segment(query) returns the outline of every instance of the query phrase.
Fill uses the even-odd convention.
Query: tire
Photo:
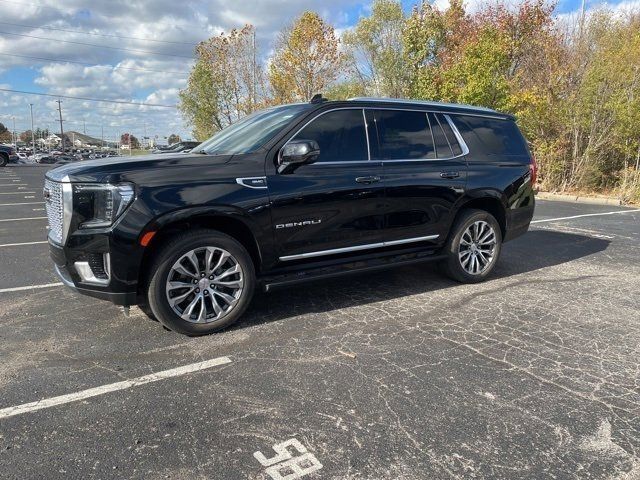
[[[502,239],[501,229],[496,219],[489,213],[483,210],[471,209],[466,209],[461,211],[455,222],[444,250],[448,258],[441,263],[442,272],[452,279],[462,283],[477,283],[485,280],[493,271],[501,253]]]
[[[158,320],[153,312],[150,307],[149,304],[145,302],[143,303],[138,304],[138,308],[151,320],[155,322],[158,322]]]
[[[5,167],[8,163],[9,160],[7,155],[3,153],[0,153],[0,167]]]
[[[206,335],[227,327],[237,321],[245,311],[252,299],[256,283],[255,269],[251,257],[243,246],[230,236],[213,230],[197,230],[173,236],[157,253],[151,267],[146,295],[150,313],[168,329],[190,336]],[[195,273],[195,264],[200,272]],[[174,305],[169,302],[172,298]]]

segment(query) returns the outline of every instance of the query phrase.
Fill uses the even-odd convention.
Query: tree
[[[261,108],[268,103],[264,71],[258,61],[254,27],[246,24],[242,29],[224,33],[200,43],[196,48],[196,62],[190,74],[187,87],[180,92],[180,110],[194,129],[194,135],[198,140],[202,140],[247,114]]]
[[[180,136],[176,134],[171,134],[170,136],[169,134],[168,141],[169,145],[180,142],[181,140]]]
[[[294,101],[308,101],[315,93],[321,93],[335,81],[342,72],[345,62],[345,58],[338,48],[339,43],[333,27],[327,23],[316,12],[306,11],[292,25],[281,32],[277,41],[276,50],[269,67],[269,78],[277,104]]]
[[[140,147],[140,143],[138,139],[133,135],[129,133],[123,133],[120,140],[121,145],[130,145],[131,150],[132,149],[139,149]]]
[[[19,137],[20,141],[30,143],[32,140],[32,132],[31,130],[27,130],[21,133],[20,133]]]
[[[8,143],[12,141],[12,135],[10,131],[6,128],[4,124],[0,123],[0,143]]]
[[[406,21],[400,2],[393,0],[375,0],[372,7],[372,13],[370,17],[363,17],[352,30],[344,33],[343,40],[348,49],[350,62],[357,78],[366,90],[375,96],[401,97],[406,96],[408,89],[408,72],[403,57],[403,33]]]

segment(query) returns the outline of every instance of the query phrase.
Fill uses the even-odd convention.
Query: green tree
[[[4,124],[0,123],[0,143],[8,143],[12,141],[12,135],[10,131],[6,128]]]
[[[345,64],[345,58],[338,48],[338,41],[333,27],[324,21],[317,13],[308,11],[302,14],[292,25],[281,32],[278,39],[275,52],[269,68],[269,79],[277,103],[289,102],[297,100],[307,101],[315,94],[322,92],[334,82],[340,75]]]
[[[138,138],[133,135],[129,133],[123,133],[120,140],[121,145],[130,145],[131,150],[132,149],[139,149],[140,147],[140,143]]]
[[[344,34],[343,40],[348,49],[350,61],[357,78],[362,84],[365,90],[376,96],[401,97],[407,95],[409,79],[406,65],[403,60],[403,32],[406,21],[400,2],[393,0],[374,0],[371,16],[361,18],[355,27]]]
[[[181,140],[180,136],[176,134],[171,134],[170,136],[169,134],[168,141],[169,145],[171,145],[180,142]]]
[[[264,70],[259,63],[255,41],[255,30],[253,26],[247,25],[239,30],[233,29],[228,34],[224,33],[200,43],[196,48],[196,62],[190,74],[187,87],[180,92],[180,110],[193,128],[194,136],[199,140],[203,140],[245,115],[263,107],[269,100],[266,91]]]
[[[32,139],[32,132],[31,130],[27,130],[25,131],[20,133],[19,136],[20,141],[30,143]]]

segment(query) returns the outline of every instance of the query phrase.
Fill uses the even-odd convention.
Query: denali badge
[[[321,219],[311,219],[309,220],[305,220],[297,222],[293,222],[282,224],[276,224],[275,227],[277,229],[289,228],[306,226],[319,224],[321,223]]]

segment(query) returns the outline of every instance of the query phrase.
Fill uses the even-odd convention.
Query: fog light
[[[98,285],[107,285],[110,280],[110,256],[108,252],[103,254],[90,254],[90,258],[89,261],[79,261],[74,263],[74,266],[83,283]]]

